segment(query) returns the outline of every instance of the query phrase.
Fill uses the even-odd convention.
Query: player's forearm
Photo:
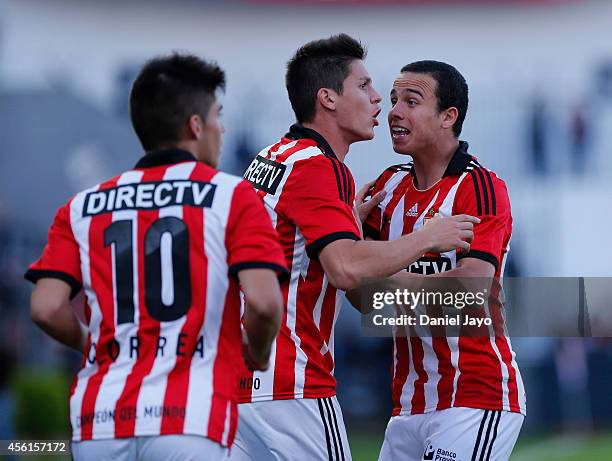
[[[264,364],[268,362],[271,350],[271,345],[279,331],[281,319],[282,303],[280,309],[257,310],[250,306],[247,307],[243,320],[243,324],[248,338],[249,350],[254,359],[260,364]]]
[[[416,261],[428,251],[429,245],[423,234],[417,232],[392,241],[361,241],[353,242],[351,248],[344,253],[341,270],[343,274],[337,288],[348,290],[355,288],[366,279],[391,276]]]
[[[420,274],[416,274],[403,271],[398,273],[390,278],[394,288],[407,289],[415,292],[420,290],[431,291],[441,291],[445,293],[465,293],[469,292],[473,293],[490,292],[493,279],[491,274],[485,271],[479,270],[469,266],[463,266],[447,271],[425,276]]]
[[[31,318],[45,333],[63,344],[80,352],[84,351],[87,338],[87,334],[85,329],[76,316],[71,306],[67,303],[56,306],[42,306],[33,304],[31,310]]]

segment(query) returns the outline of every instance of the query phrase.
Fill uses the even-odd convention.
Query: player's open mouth
[[[410,130],[407,129],[402,127],[391,127],[391,134],[393,139],[400,139],[404,138],[410,134]]]

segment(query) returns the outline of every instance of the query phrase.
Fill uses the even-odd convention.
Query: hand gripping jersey
[[[454,269],[459,259],[466,257],[479,258],[495,266],[495,277],[502,277],[512,231],[512,220],[506,184],[491,171],[481,166],[476,159],[467,153],[467,143],[461,142],[441,180],[425,191],[415,189],[412,164],[389,167],[377,180],[372,195],[383,189],[388,193],[380,205],[371,212],[364,225],[364,234],[374,239],[391,240],[420,229],[426,220],[434,215],[449,216],[463,213],[480,217],[481,223],[474,226],[474,238],[469,253],[462,254],[452,251],[441,254],[428,254],[409,266],[406,271],[424,274],[432,274]],[[395,336],[394,342],[392,382],[393,415],[422,413],[454,407],[464,407],[525,413],[525,395],[522,381],[509,338],[503,327],[503,319],[499,319],[502,327],[489,337],[405,337]]]
[[[242,363],[240,324],[240,298],[236,273],[245,268],[269,268],[285,273],[284,258],[268,215],[249,183],[196,162],[187,151],[169,150],[149,154],[140,160],[134,169],[92,188],[79,193],[58,211],[41,258],[32,265],[25,277],[32,281],[47,277],[59,278],[70,284],[75,294],[82,286],[86,296],[85,314],[89,333],[83,362],[70,391],[71,421],[74,441],[170,434],[192,434],[207,437],[225,446],[230,446],[236,429],[237,415],[235,382],[238,365]]]
[[[316,132],[295,124],[279,142],[259,152],[243,176],[253,183],[264,203],[279,236],[290,272],[290,279],[281,285],[284,297],[285,313],[278,338],[273,346],[270,366],[267,371],[251,373],[245,370],[239,378],[240,402],[285,399],[329,397],[335,395],[333,348],[333,330],[345,293],[331,286],[318,259],[319,252],[328,244],[339,239],[361,240],[361,231],[354,213],[354,181],[348,168],[338,160],[326,141]]]

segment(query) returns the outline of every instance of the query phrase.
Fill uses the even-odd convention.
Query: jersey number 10
[[[144,279],[145,305],[150,316],[159,321],[173,321],[185,316],[191,304],[190,268],[189,259],[189,232],[184,222],[176,217],[168,216],[156,220],[147,231],[144,238]],[[114,249],[117,308],[117,324],[134,323],[134,277],[132,220],[120,220],[114,222],[104,230],[104,247],[112,245]],[[166,305],[162,299],[163,276],[162,267],[162,237],[167,233],[171,238],[171,252],[173,291],[174,295],[172,304]]]

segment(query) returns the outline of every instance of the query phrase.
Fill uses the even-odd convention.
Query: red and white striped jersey
[[[231,446],[237,425],[236,377],[239,365],[243,363],[241,349],[239,284],[235,275],[242,269],[260,267],[286,272],[283,254],[267,213],[248,182],[196,162],[190,153],[179,150],[167,150],[148,154],[140,160],[134,169],[79,193],[58,211],[41,258],[31,266],[25,277],[32,281],[47,277],[59,278],[70,284],[74,295],[82,286],[86,298],[85,316],[89,333],[83,362],[70,390],[70,412],[74,441],[170,434],[192,434],[207,437],[225,446]]]
[[[277,143],[264,149],[259,153],[245,172],[244,177],[252,182],[262,198],[279,236],[290,272],[290,279],[281,285],[284,298],[285,313],[280,332],[272,349],[271,362],[268,371],[251,373],[245,369],[239,380],[239,402],[246,402],[283,399],[322,398],[335,395],[334,361],[333,356],[334,338],[333,331],[345,294],[330,284],[318,259],[319,252],[327,245],[339,239],[361,240],[361,230],[354,212],[354,181],[348,168],[337,158],[328,144],[317,132],[294,124],[288,133]]]
[[[407,268],[408,273],[432,274],[455,269],[458,259],[466,257],[479,258],[494,265],[496,277],[502,277],[512,231],[512,218],[506,184],[491,171],[481,166],[476,159],[467,153],[467,143],[461,142],[442,179],[424,192],[415,188],[412,164],[394,166],[384,171],[377,180],[372,194],[385,189],[388,194],[378,207],[371,212],[364,225],[364,236],[380,240],[391,240],[420,229],[427,218],[437,214],[448,216],[463,213],[480,217],[481,223],[474,226],[474,238],[469,253],[458,253],[454,250],[441,254],[428,253]],[[422,413],[454,407],[465,407],[526,413],[524,387],[509,338],[503,326],[503,318],[495,319],[491,336],[461,337],[421,337],[396,335],[394,339],[392,382],[393,415]]]

